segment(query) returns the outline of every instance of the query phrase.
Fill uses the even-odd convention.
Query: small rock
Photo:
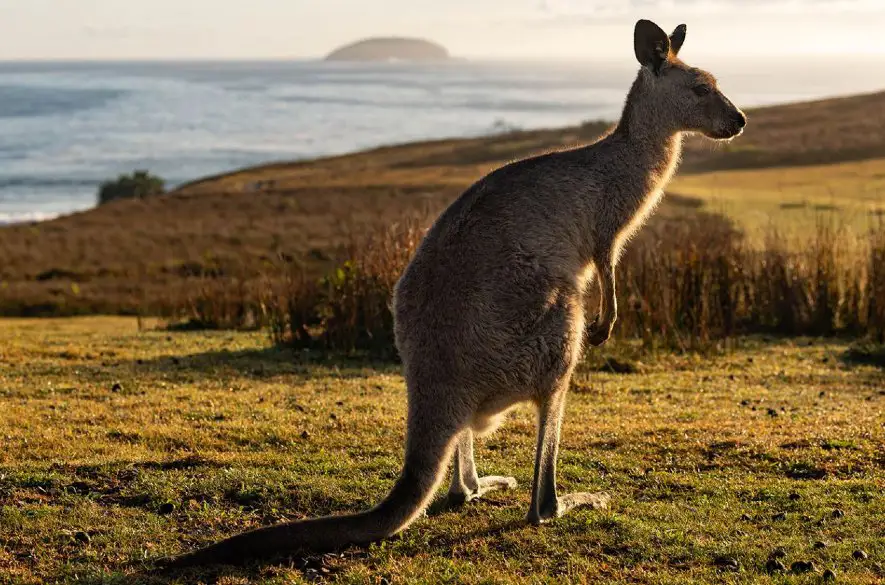
[[[302,432],[301,437],[302,439],[306,440],[310,438],[310,433],[306,430]]]
[[[832,569],[828,569],[824,571],[822,576],[824,581],[834,581],[836,578],[836,573]]]
[[[745,513],[741,515],[740,520],[749,522],[753,520],[753,517],[750,515],[746,513]]]
[[[333,413],[331,413],[329,417],[332,420],[337,420],[337,415]]]
[[[826,393],[825,391],[821,391],[819,394],[819,398],[823,398],[826,397]]]
[[[783,521],[787,519],[787,515],[784,511],[779,513],[775,514],[770,518],[774,521]]]
[[[779,547],[770,552],[769,558],[776,559],[786,558],[786,552],[783,547]]]
[[[742,406],[746,406],[750,405],[750,401],[745,399],[746,400],[742,400],[740,404]]]
[[[175,506],[172,502],[167,502],[160,505],[157,512],[161,515],[167,515],[173,513],[175,510]]]
[[[73,536],[75,540],[82,543],[87,544],[91,542],[91,537],[87,532],[81,531],[76,531]]]
[[[800,499],[802,499],[801,498],[800,494],[794,492],[789,494],[788,498],[792,501],[796,501]]]
[[[868,558],[868,554],[864,551],[859,549],[854,551],[853,551],[852,555],[854,559],[859,560],[864,560]]]
[[[772,573],[786,572],[786,566],[779,560],[775,558],[770,558],[767,562],[765,566],[765,571],[771,574]]]
[[[790,571],[795,574],[800,574],[805,573],[812,572],[816,571],[816,567],[813,562],[809,561],[797,561],[791,564]]]
[[[835,509],[831,514],[833,518],[843,518],[845,515],[844,511],[840,509]]]
[[[771,417],[778,417],[779,415],[778,411],[772,408],[768,408],[767,410],[767,414]]]
[[[735,572],[739,571],[740,566],[738,561],[734,558],[725,556],[721,556],[714,559],[714,564],[722,570],[732,571]]]
[[[111,390],[113,392],[118,393],[122,391],[123,389],[122,385],[118,382],[112,385]]]
[[[823,549],[827,547],[826,543],[822,541],[816,541],[812,546],[813,549],[818,550]]]

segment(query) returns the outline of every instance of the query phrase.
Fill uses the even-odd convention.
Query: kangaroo
[[[589,146],[546,154],[505,165],[471,186],[433,224],[394,289],[395,334],[409,392],[404,466],[390,493],[374,508],[357,514],[308,519],[247,532],[177,559],[174,566],[213,562],[232,562],[301,550],[320,551],[387,538],[406,528],[427,507],[453,458],[454,470],[449,496],[458,503],[472,500],[489,491],[516,487],[513,477],[479,477],[474,460],[473,437],[495,430],[508,410],[521,403],[533,403],[539,411],[539,427],[528,521],[536,525],[550,521],[577,507],[605,508],[610,500],[607,493],[556,494],[556,461],[566,393],[585,341],[597,346],[608,340],[617,317],[615,271],[623,246],[654,210],[680,159],[682,133],[695,132],[720,141],[738,136],[746,125],[746,117],[718,88],[713,75],[685,64],[677,57],[687,34],[682,24],[669,36],[653,22],[640,19],[634,29],[634,50],[641,67],[629,92],[620,122],[605,136]],[[583,298],[594,277],[602,293],[598,316],[588,323]]]

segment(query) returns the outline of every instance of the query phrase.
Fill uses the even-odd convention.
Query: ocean
[[[277,61],[273,62],[0,63],[0,223],[45,219],[94,206],[100,182],[137,169],[146,169],[164,178],[170,187],[207,175],[272,161],[303,159],[412,140],[487,134],[515,128],[558,127],[592,119],[615,120],[635,70],[632,64],[494,63],[457,62],[420,66],[401,63],[355,64],[308,61]],[[885,89],[885,67],[853,61],[810,59],[707,64],[736,103],[743,107]]]

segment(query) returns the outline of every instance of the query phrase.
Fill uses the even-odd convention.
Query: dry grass
[[[614,335],[622,339],[642,340],[646,347],[663,346],[680,350],[706,350],[734,336],[763,332],[785,335],[838,335],[884,340],[885,326],[880,299],[885,297],[880,259],[885,255],[885,221],[861,240],[837,224],[820,221],[801,247],[793,245],[777,231],[770,231],[761,243],[751,242],[725,218],[687,207],[659,215],[631,244],[617,274],[621,311]],[[298,347],[343,352],[367,351],[380,358],[395,355],[392,317],[389,305],[394,285],[420,242],[423,224],[403,222],[361,236],[353,242],[339,265],[320,280],[308,278],[300,268],[281,266],[259,283],[258,301],[243,300],[262,321],[271,325],[273,340]],[[596,287],[591,287],[587,302],[592,315],[598,304]],[[211,313],[215,293],[199,301]],[[193,318],[187,304],[178,316],[183,319]],[[218,311],[224,323],[228,306],[222,301]],[[689,207],[692,200],[682,200]]]
[[[45,223],[0,228],[0,314],[23,315],[110,312],[154,312],[207,285],[229,290],[257,277],[281,260],[302,265],[314,275],[331,266],[331,259],[348,244],[350,231],[341,225],[387,222],[415,213],[434,216],[472,182],[501,163],[533,153],[588,142],[605,129],[605,123],[590,123],[576,128],[515,133],[469,140],[447,140],[383,148],[352,155],[299,163],[271,165],[196,183],[166,196],[144,201],[124,201]],[[854,161],[885,156],[885,93],[842,99],[753,110],[746,135],[732,144],[716,149],[697,142],[689,143],[682,175],[718,169],[805,165],[836,161]],[[862,174],[856,181],[837,181],[833,196],[846,200],[869,188],[874,177]],[[725,179],[720,175],[699,175],[685,183],[687,191],[715,195]],[[769,176],[739,175],[747,190],[754,189]],[[794,200],[801,195],[779,192],[768,183],[767,197]],[[829,166],[813,172],[841,177],[843,168]]]
[[[875,584],[885,578],[884,440],[883,354],[851,351],[841,342],[813,339],[768,343],[747,339],[726,356],[639,353],[630,345],[590,352],[572,387],[564,430],[559,472],[562,490],[606,489],[614,495],[612,510],[603,513],[579,512],[540,529],[525,524],[534,444],[534,416],[520,408],[499,432],[477,444],[481,471],[516,476],[521,486],[458,510],[447,510],[439,503],[400,538],[331,556],[301,558],[267,567],[227,568],[162,578],[150,572],[150,562],[248,528],[282,520],[366,508],[388,490],[401,464],[405,406],[404,385],[397,368],[270,349],[262,333],[138,331],[134,317],[0,321],[0,583],[305,583],[584,583],[819,583],[824,569],[835,569],[840,583]],[[786,568],[796,561],[814,561],[813,573],[789,577],[765,572],[766,559],[782,547]],[[598,371],[608,363],[630,364],[637,372],[626,376]],[[730,571],[721,557],[735,560],[737,572]],[[854,550],[866,551],[868,559],[853,559]]]

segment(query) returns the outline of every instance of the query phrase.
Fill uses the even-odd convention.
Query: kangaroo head
[[[687,65],[677,57],[686,37],[687,27],[683,23],[669,36],[656,24],[647,20],[638,20],[634,35],[634,48],[637,59],[643,68],[639,75],[645,77],[643,85],[645,97],[649,98],[655,115],[661,123],[671,126],[677,131],[698,132],[712,139],[724,140],[736,137],[742,132],[747,120],[743,112],[732,103],[718,88],[716,80],[710,73]]]

